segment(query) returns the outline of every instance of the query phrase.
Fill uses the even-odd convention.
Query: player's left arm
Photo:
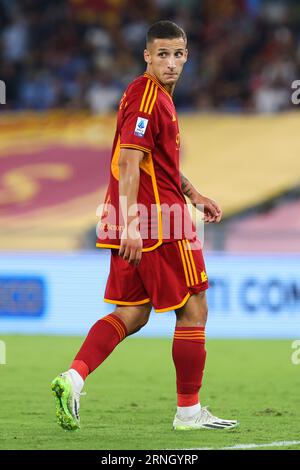
[[[184,194],[190,199],[191,203],[195,206],[200,205],[204,205],[204,222],[213,222],[220,223],[222,216],[222,211],[219,205],[213,200],[200,194],[188,179],[180,172],[181,183],[181,187]]]

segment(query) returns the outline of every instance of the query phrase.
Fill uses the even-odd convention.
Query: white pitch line
[[[239,444],[232,446],[228,447],[224,447],[222,448],[223,450],[232,449],[247,449],[263,447],[274,447],[278,446],[279,447],[283,447],[291,445],[299,445],[300,441],[280,441],[276,442],[275,440],[275,442],[264,444]]]
[[[224,450],[245,449],[251,449],[263,447],[283,447],[288,446],[299,445],[300,441],[274,441],[274,442],[262,444],[237,444],[233,446],[224,447],[218,448],[211,448],[207,447],[201,448],[177,449],[175,450]]]

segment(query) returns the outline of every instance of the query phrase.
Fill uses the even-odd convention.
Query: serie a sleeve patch
[[[134,131],[134,135],[140,137],[144,137],[148,123],[148,119],[146,119],[142,117],[138,117],[136,123],[135,129]]]

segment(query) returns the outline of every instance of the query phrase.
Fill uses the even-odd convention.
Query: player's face
[[[148,65],[147,70],[156,76],[159,81],[165,86],[171,86],[175,85],[181,74],[184,65],[187,60],[187,54],[186,43],[184,39],[180,37],[181,38],[167,39],[154,39],[148,46],[144,53],[145,60]]]

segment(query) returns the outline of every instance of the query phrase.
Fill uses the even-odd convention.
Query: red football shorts
[[[142,253],[141,263],[137,267],[130,264],[118,255],[118,250],[112,248],[110,271],[106,287],[104,300],[109,303],[120,305],[141,305],[150,302],[157,312],[164,312],[182,307],[190,296],[208,288],[208,283],[202,251],[199,243],[196,249],[191,249],[191,243],[187,240],[178,240],[173,242],[163,244],[154,250]]]

